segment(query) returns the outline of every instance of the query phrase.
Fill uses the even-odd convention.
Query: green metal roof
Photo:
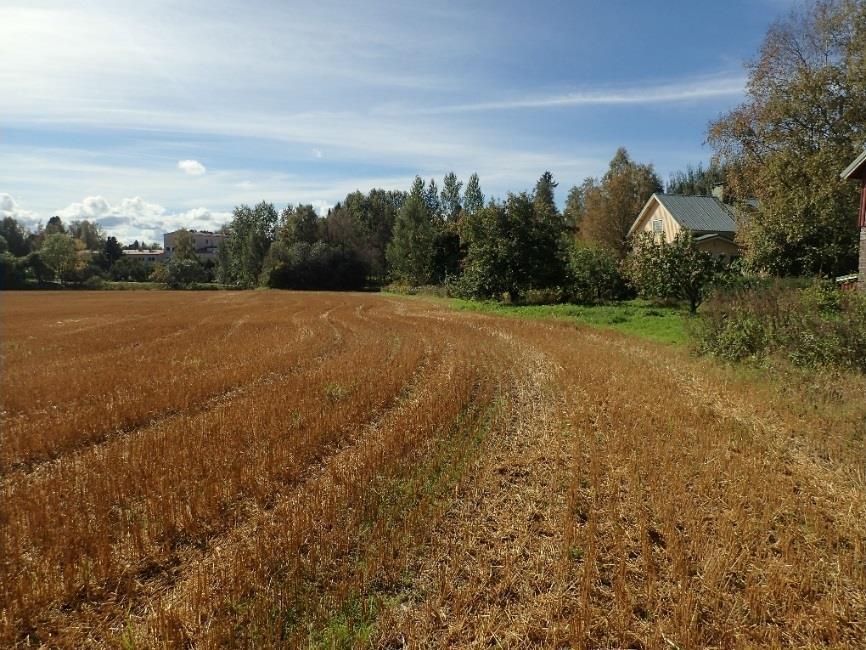
[[[839,175],[844,179],[848,179],[852,177],[855,173],[859,171],[859,168],[866,164],[866,149]]]
[[[712,233],[734,233],[738,230],[735,214],[731,208],[714,197],[708,196],[690,196],[659,194],[654,194],[655,198],[670,212],[673,217],[682,227],[695,232]]]

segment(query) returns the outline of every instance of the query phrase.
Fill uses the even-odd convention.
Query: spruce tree
[[[551,171],[545,171],[536,183],[533,199],[536,208],[540,211],[547,211],[551,213],[556,213],[557,209],[555,203],[554,194],[555,188],[559,185],[554,180]]]

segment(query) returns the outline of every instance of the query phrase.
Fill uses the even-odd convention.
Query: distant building
[[[740,248],[735,241],[737,222],[733,209],[714,196],[685,196],[656,193],[652,195],[643,208],[629,231],[629,236],[647,232],[670,243],[680,231],[690,231],[698,248],[729,261],[740,257]]]
[[[188,230],[189,234],[192,236],[195,250],[201,260],[216,259],[220,243],[226,238],[226,234],[207,231]],[[177,237],[181,231],[176,231],[164,234],[164,253],[167,260],[171,258],[176,249],[176,245]]]
[[[155,263],[163,261],[164,257],[164,251],[159,249],[125,249],[121,252],[126,258],[138,260],[147,263]]]
[[[851,179],[858,180],[862,183],[860,204],[858,221],[860,246],[859,247],[859,289],[866,292],[866,151],[864,151],[842,172],[841,177],[844,179]]]

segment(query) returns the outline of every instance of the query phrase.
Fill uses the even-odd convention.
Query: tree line
[[[262,286],[298,289],[357,289],[389,283],[396,288],[446,284],[451,294],[475,298],[522,299],[529,295],[554,299],[604,300],[621,296],[626,287],[619,264],[629,250],[627,232],[641,206],[662,184],[651,165],[634,162],[624,148],[616,153],[606,174],[571,189],[564,211],[557,208],[555,193],[558,184],[549,170],[542,174],[532,190],[509,194],[503,199],[485,198],[478,175],[473,173],[465,183],[451,171],[439,182],[416,177],[408,191],[375,190],[352,193],[320,218],[310,205],[288,206],[280,212],[270,203],[237,206],[226,229],[230,234],[220,250],[217,275],[222,283],[240,287]]]
[[[0,220],[0,279],[4,288],[20,287],[29,279],[39,283],[57,281],[75,284],[82,284],[90,279],[107,277],[110,271],[122,258],[124,246],[113,236],[107,236],[99,224],[86,220],[75,220],[66,225],[58,215],[50,218],[33,233],[16,219],[8,216]]]
[[[193,252],[174,254],[172,262],[152,270],[122,256],[120,244],[85,220],[65,227],[57,216],[31,234],[12,218],[2,220],[0,250],[4,283],[25,278],[77,281],[95,276],[116,279],[155,279],[178,287],[201,281],[215,281],[228,286],[309,289],[359,289],[391,283],[397,286],[446,285],[454,295],[483,298],[574,300],[583,301],[614,299],[630,292],[677,294],[694,305],[700,291],[675,287],[652,269],[681,264],[683,278],[707,278],[717,274],[684,234],[676,243],[630,240],[626,233],[653,192],[708,195],[717,184],[725,186],[724,200],[733,204],[740,218],[739,242],[743,249],[742,271],[778,276],[843,274],[856,268],[858,187],[839,178],[839,172],[861,151],[866,137],[866,2],[862,0],[822,0],[772,25],[757,58],[748,64],[749,80],[745,102],[708,125],[708,140],[715,150],[710,164],[672,174],[666,188],[651,164],[634,161],[623,147],[616,152],[603,175],[570,187],[561,212],[555,203],[556,180],[544,171],[533,189],[486,200],[476,173],[464,183],[451,171],[439,182],[416,177],[408,191],[377,189],[353,192],[320,217],[311,205],[289,205],[279,211],[272,203],[236,206],[216,259],[203,264]]]

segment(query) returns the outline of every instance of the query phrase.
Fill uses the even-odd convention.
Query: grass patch
[[[298,644],[311,648],[353,648],[370,646],[378,631],[378,617],[383,608],[392,606],[402,600],[413,579],[407,567],[399,568],[429,533],[429,528],[454,497],[457,486],[467,473],[484,440],[491,430],[499,403],[495,397],[492,402],[484,406],[473,403],[462,412],[441,438],[432,442],[430,449],[410,467],[398,469],[398,475],[378,477],[367,490],[370,502],[363,507],[368,513],[355,532],[356,545],[340,558],[345,565],[340,576],[354,586],[345,593],[329,593],[327,585],[334,585],[334,575],[294,575],[295,591],[291,606],[271,613],[269,623],[273,628],[282,630],[282,641],[293,647]],[[253,628],[246,637],[259,641],[259,631]]]
[[[321,629],[312,631],[308,643],[309,648],[352,648],[370,645],[372,638],[376,631],[375,625],[380,603],[376,597],[361,598],[356,596],[347,601],[338,612],[325,622]]]
[[[662,307],[640,300],[592,306],[564,304],[550,305],[505,305],[495,302],[481,302],[456,299],[449,301],[450,306],[459,310],[484,312],[520,318],[552,318],[565,320],[580,324],[614,330],[642,338],[667,344],[684,345],[689,337],[686,328],[687,313],[679,307]]]
[[[165,284],[154,282],[111,281],[103,281],[101,288],[104,290],[162,290],[166,289]]]
[[[494,301],[478,301],[458,299],[438,299],[428,296],[419,296],[415,299],[431,300],[460,311],[474,311],[511,317],[537,319],[554,318],[589,326],[615,330],[630,335],[665,344],[684,345],[688,342],[687,322],[689,317],[687,310],[680,307],[661,306],[642,300],[633,300],[601,305],[556,304],[552,305],[507,305]]]

